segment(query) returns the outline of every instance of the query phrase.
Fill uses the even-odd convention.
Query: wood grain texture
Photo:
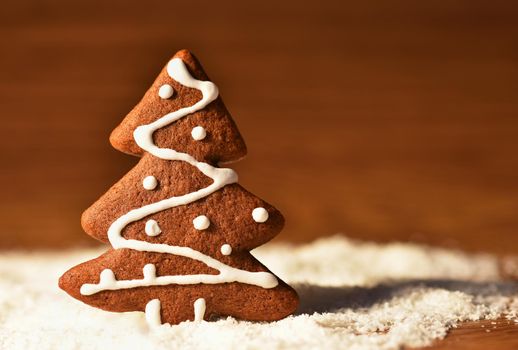
[[[401,1],[386,3],[325,1],[307,6],[295,1],[246,4],[231,2],[114,2],[90,1],[6,2],[0,13],[0,75],[0,100],[3,132],[0,141],[2,200],[0,204],[1,246],[62,246],[90,240],[79,228],[79,214],[136,162],[108,145],[108,134],[140,98],[169,56],[184,46],[196,53],[219,88],[249,147],[249,158],[235,165],[244,186],[277,206],[286,215],[288,224],[281,238],[299,241],[337,232],[374,240],[410,239],[501,253],[516,253],[518,218],[518,27],[516,2],[463,1],[440,3]]]
[[[452,330],[444,340],[438,341],[430,347],[425,348],[431,350],[462,350],[466,349],[475,350],[516,350],[518,347],[518,325],[514,321],[510,321],[504,318],[493,321],[485,320],[486,321],[468,322],[462,324],[457,328]]]

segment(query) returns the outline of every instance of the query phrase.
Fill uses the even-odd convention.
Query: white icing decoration
[[[220,250],[223,255],[230,255],[232,251],[232,247],[228,244],[225,244],[221,246]]]
[[[163,84],[165,85],[160,86],[158,94],[160,98],[164,99],[168,99],[173,96],[174,92],[174,90],[172,86],[168,84]]]
[[[236,268],[225,264],[214,258],[189,247],[175,246],[123,238],[121,233],[127,225],[148,216],[170,208],[191,203],[210,195],[227,185],[237,182],[237,175],[232,169],[224,168],[216,168],[206,163],[198,161],[190,155],[166,148],[160,148],[153,143],[153,132],[204,108],[218,97],[218,90],[216,85],[209,81],[200,81],[193,78],[189,73],[183,61],[176,57],[168,63],[167,70],[169,76],[182,85],[200,90],[202,94],[202,98],[192,106],[185,107],[165,115],[151,123],[137,127],[134,132],[135,141],[142,149],[155,156],[162,159],[184,161],[199,169],[202,173],[212,179],[213,183],[206,187],[185,195],[167,198],[130,211],[114,221],[108,230],[108,238],[114,249],[126,248],[140,251],[164,253],[190,258],[201,262],[214,269],[218,270],[219,274],[205,274],[154,276],[149,272],[143,279],[127,280],[116,280],[114,276],[101,281],[97,284],[83,284],[80,289],[81,295],[91,295],[106,290],[114,290],[156,285],[181,284],[215,284],[237,282],[259,286],[263,288],[273,288],[278,285],[278,280],[274,275],[268,272],[252,272]]]
[[[157,179],[153,176],[146,176],[143,181],[143,185],[144,189],[149,190],[153,190],[157,187],[158,183]]]
[[[146,264],[143,269],[143,280],[150,282],[154,281],[156,278],[156,268],[154,264]]]
[[[210,221],[207,216],[203,215],[199,215],[201,216],[196,217],[193,221],[194,228],[198,230],[203,230],[207,229],[210,225]]]
[[[204,139],[206,136],[206,129],[200,126],[197,126],[192,129],[191,134],[192,138],[197,141]]]
[[[266,209],[262,207],[258,207],[253,210],[252,213],[253,220],[259,223],[263,223],[267,221],[269,217],[269,215]]]
[[[100,274],[100,284],[110,284],[114,282],[115,282],[116,279],[114,274],[112,270],[110,269],[104,269]]]
[[[195,322],[199,322],[203,321],[205,313],[206,307],[206,302],[204,298],[198,298],[194,303],[194,320]]]
[[[159,299],[154,299],[149,301],[146,305],[145,310],[145,316],[147,324],[151,327],[156,327],[161,325],[161,317],[160,312],[161,308],[160,301]]]
[[[148,220],[145,225],[145,233],[149,236],[156,236],[160,234],[162,232],[158,224],[155,220]]]

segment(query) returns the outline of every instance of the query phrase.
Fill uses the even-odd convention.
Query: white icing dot
[[[194,228],[198,230],[203,230],[207,229],[210,225],[210,221],[207,216],[203,215],[199,215],[201,216],[196,217],[193,221]]]
[[[148,220],[145,225],[145,233],[149,236],[156,236],[160,234],[162,232],[157,222],[156,221],[151,219],[152,220]]]
[[[192,129],[191,134],[192,138],[197,141],[204,139],[206,136],[206,129],[200,126],[197,126]]]
[[[156,268],[154,264],[146,264],[143,269],[144,280],[149,281],[153,281],[156,277]]]
[[[173,96],[174,92],[174,90],[172,86],[168,84],[163,84],[159,89],[158,95],[163,99],[168,99]]]
[[[220,250],[223,255],[230,255],[232,251],[232,247],[228,244],[225,244],[221,246]]]
[[[206,310],[206,302],[204,298],[198,298],[194,303],[194,316],[195,314],[194,320],[195,322],[199,322],[203,321],[205,312]]]
[[[113,282],[116,280],[113,271],[110,269],[104,269],[100,274],[100,283],[103,284],[108,284]]]
[[[156,188],[158,184],[158,183],[157,179],[153,176],[146,176],[143,181],[143,185],[144,189],[148,190],[152,190]]]
[[[258,207],[253,210],[252,213],[253,220],[259,223],[262,223],[268,220],[269,216],[269,215],[266,209],[262,207]]]
[[[153,299],[146,304],[145,311],[145,317],[147,324],[151,327],[159,327],[161,324],[161,315],[160,311],[161,307],[161,304],[159,299]]]

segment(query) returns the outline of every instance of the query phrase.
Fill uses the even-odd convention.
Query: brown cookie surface
[[[204,109],[179,120],[174,123],[155,132],[154,141],[159,147],[167,147],[193,156],[198,160],[213,163],[234,161],[246,156],[246,146],[235,124],[220,97],[219,97]],[[199,101],[202,96],[199,90],[184,86],[177,82],[168,75],[166,65],[142,99],[115,129],[110,136],[110,142],[117,149],[125,153],[140,156],[144,154],[143,150],[135,143],[133,133],[137,126],[150,123],[167,114],[192,105]],[[180,58],[184,61],[193,77],[202,80],[208,79],[197,59],[186,50],[181,50],[172,58]],[[194,141],[191,134],[194,127],[203,126],[207,134],[205,138],[199,141]],[[174,89],[174,93],[170,98],[164,99],[159,96],[159,88],[166,84],[170,85]]]
[[[215,96],[213,101],[199,108],[194,108],[202,98],[201,90],[181,84],[173,78],[176,74],[184,74],[191,78],[204,81],[208,79],[196,58],[184,49],[173,57],[175,63],[182,62],[186,70],[172,73],[165,67],[140,102],[111,134],[110,141],[114,147],[124,152],[142,157],[139,163],[83,213],[81,223],[86,233],[103,242],[110,243],[114,247],[99,257],[71,268],[60,278],[59,286],[73,297],[87,304],[109,311],[145,311],[152,302],[159,301],[160,322],[173,324],[198,318],[208,320],[223,316],[232,316],[242,320],[261,321],[278,320],[294,312],[298,304],[298,296],[294,290],[273,274],[250,254],[251,250],[269,241],[283,229],[284,218],[276,208],[252,194],[236,183],[237,177],[231,170],[218,168],[218,163],[237,160],[246,154],[246,146],[236,126],[219,96]],[[151,144],[137,144],[134,133],[135,129],[166,118],[171,112],[180,117],[148,134]],[[203,299],[204,310],[198,308],[196,316],[194,303]]]
[[[156,264],[158,275],[205,273],[217,275],[217,271],[191,259],[171,255],[165,259],[162,254],[135,251],[128,249],[109,250],[99,257],[81,264],[66,272],[60,279],[60,287],[72,296],[90,305],[109,311],[119,312],[130,311],[144,311],[146,305],[150,300],[157,299],[161,300],[161,317],[163,322],[173,324],[188,320],[194,320],[194,302],[199,298],[205,298],[206,304],[205,321],[219,317],[232,316],[238,319],[256,321],[266,321],[280,319],[290,314],[296,309],[298,302],[297,296],[293,289],[281,281],[275,288],[269,289],[238,283],[231,283],[211,285],[204,284],[143,287],[139,288],[100,292],[90,296],[81,295],[79,290],[84,283],[98,283],[101,271],[106,268],[112,269],[117,279],[143,278],[142,268],[147,264]],[[233,265],[243,267],[250,271],[269,271],[247,251],[232,256]]]
[[[235,251],[250,250],[267,242],[282,230],[284,219],[279,211],[269,204],[250,193],[237,184],[231,184],[212,194],[193,203],[168,209],[146,217],[130,224],[123,231],[123,237],[148,241],[154,243],[164,243],[174,245],[189,246],[208,254],[217,254],[222,244],[230,244]],[[139,163],[94,204],[82,214],[82,228],[90,235],[103,242],[108,242],[107,231],[111,224],[119,217],[131,210],[160,201],[165,198],[184,195],[209,186],[211,181],[197,169],[185,162],[161,160],[147,153]],[[163,233],[153,237],[146,235],[144,226],[148,220],[156,220]],[[263,223],[258,223],[253,220],[252,211],[258,207],[267,209],[269,219]],[[207,229],[199,230],[194,227],[193,220],[200,215],[206,216],[211,223]],[[154,176],[158,185],[152,190],[146,190],[143,185],[144,179],[149,176]]]

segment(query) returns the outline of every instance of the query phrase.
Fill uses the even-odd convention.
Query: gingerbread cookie
[[[252,256],[249,251],[267,242],[281,231],[285,220],[277,209],[247,191],[237,183],[237,175],[232,169],[219,167],[218,163],[238,160],[246,154],[246,145],[220,97],[216,85],[211,82],[194,56],[186,50],[181,50],[171,59],[139,103],[112,133],[110,143],[120,151],[141,157],[140,162],[94,204],[83,213],[81,222],[85,231],[94,238],[111,244],[113,248],[97,258],[73,267],[60,278],[59,286],[73,297],[87,304],[109,311],[144,311],[149,324],[176,323],[189,320],[209,320],[224,316],[253,321],[271,321],[280,319],[294,312],[298,304],[297,293]]]

